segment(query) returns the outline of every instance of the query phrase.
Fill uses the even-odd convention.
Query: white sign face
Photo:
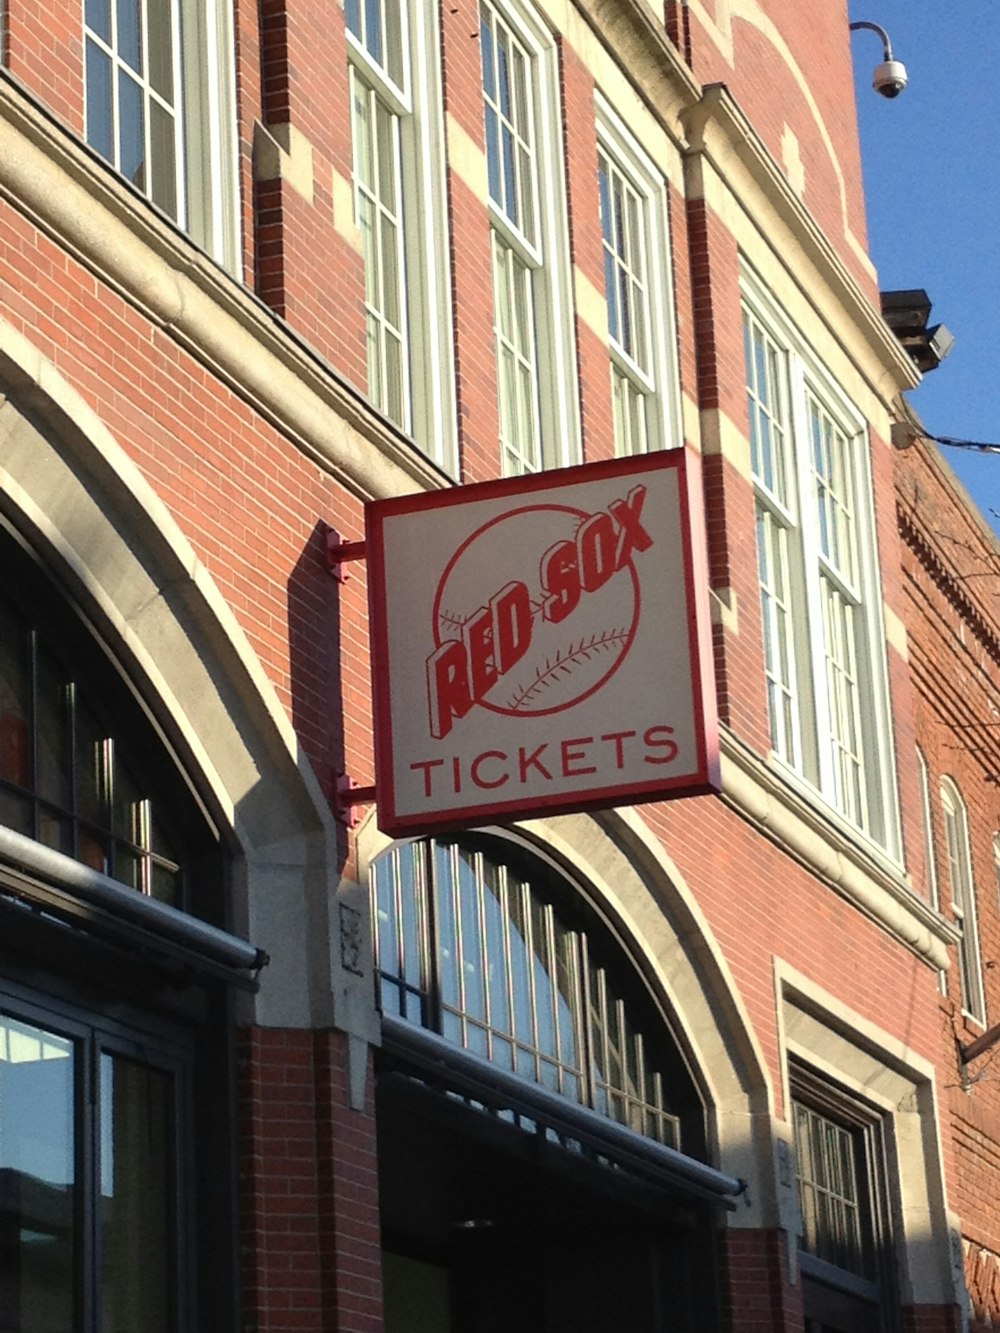
[[[701,516],[699,492],[692,507],[689,494],[698,459],[678,450],[369,504],[366,534],[373,655],[378,826],[394,836],[718,790],[718,746],[702,539],[692,534],[689,509]]]

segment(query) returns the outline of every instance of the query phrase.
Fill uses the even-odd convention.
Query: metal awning
[[[495,1112],[511,1112],[584,1147],[608,1163],[665,1188],[675,1195],[698,1198],[732,1209],[733,1199],[746,1189],[743,1181],[634,1131],[540,1085],[523,1079],[428,1030],[391,1015],[382,1015],[383,1048],[400,1063],[433,1086],[476,1102]]]
[[[99,937],[249,989],[256,989],[258,972],[268,963],[268,954],[248,942],[165,903],[149,897],[57,851],[4,827],[0,827],[0,895],[39,909],[66,924]]]

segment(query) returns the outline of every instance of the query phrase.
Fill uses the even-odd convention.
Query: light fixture
[[[903,63],[894,59],[890,40],[886,31],[880,25],[866,21],[856,21],[849,24],[850,31],[865,29],[875,32],[882,40],[885,60],[874,68],[872,86],[881,95],[890,99],[897,97],[907,85],[908,77],[906,69]]]
[[[923,374],[936,369],[952,350],[955,339],[944,324],[929,325],[931,302],[925,290],[921,289],[886,291],[880,293],[882,316]]]

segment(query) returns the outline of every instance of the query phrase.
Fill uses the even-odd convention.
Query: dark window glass
[[[174,1327],[172,1308],[173,1242],[174,1228],[171,1147],[172,1129],[172,1078],[145,1064],[103,1051],[100,1058],[100,1224],[102,1265],[100,1291],[103,1333],[167,1333]]]
[[[86,100],[87,142],[113,166],[115,161],[112,102],[112,69],[110,59],[89,37],[86,43]]]
[[[178,1083],[184,1066],[143,1043],[142,1054],[125,1037],[104,1032],[77,1017],[52,1016],[53,1024],[0,1008],[0,1326],[14,1333],[64,1333],[85,1328],[107,1333],[178,1333],[177,1163],[176,1154]]]
[[[115,724],[104,715],[107,689],[98,690],[61,660],[56,644],[76,666],[81,645],[68,630],[71,621],[63,614],[50,641],[24,610],[0,590],[0,823],[67,855],[142,892],[174,905],[183,905],[183,878],[176,851],[180,841],[164,823],[160,800],[150,786],[147,773],[163,784],[165,761],[149,762],[147,737],[140,753],[134,751],[139,729],[127,723]]]
[[[879,1112],[798,1065],[793,1070],[793,1119],[801,1226],[798,1242],[807,1328],[818,1333],[896,1333],[890,1293],[893,1275],[882,1122]]]

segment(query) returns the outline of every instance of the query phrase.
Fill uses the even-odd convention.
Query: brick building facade
[[[1000,833],[993,727],[998,624],[990,591],[997,546],[901,404],[918,373],[879,313],[877,278],[867,255],[846,4],[544,1],[86,0],[5,0],[0,84],[0,1141],[0,1327],[17,1333],[222,1330],[728,1329],[951,1330],[1000,1318],[996,1100],[988,1051],[968,1052],[997,1018]],[[365,563],[331,578],[327,538],[363,539],[366,502],[685,445],[700,469],[722,761],[718,793],[391,843],[369,801],[351,828],[336,817],[338,778],[374,779]]]

